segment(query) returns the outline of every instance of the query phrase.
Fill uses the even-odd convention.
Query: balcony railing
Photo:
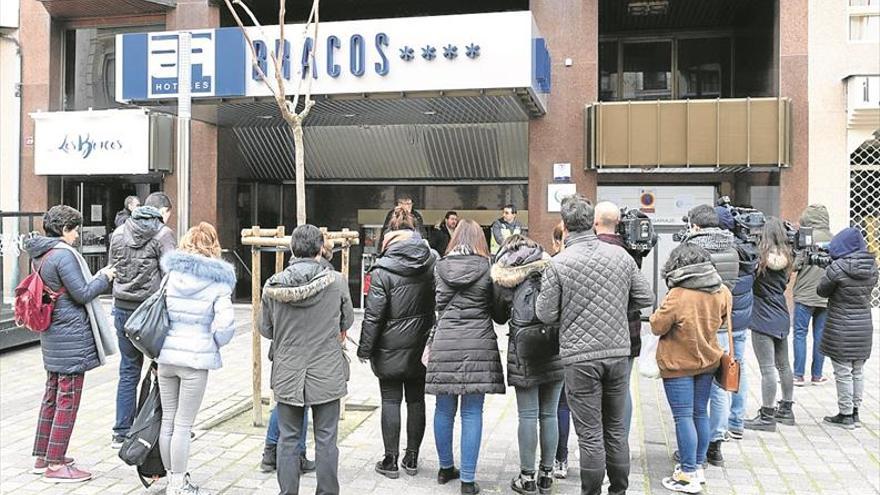
[[[586,163],[588,168],[721,167],[784,167],[790,164],[791,102],[786,98],[747,98],[743,99],[683,100],[644,102],[602,102],[589,105],[585,109]]]

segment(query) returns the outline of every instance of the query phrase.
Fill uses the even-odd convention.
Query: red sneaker
[[[823,376],[819,377],[812,377],[812,385],[817,386],[822,385],[828,382],[830,380],[826,377]]]
[[[48,483],[75,483],[87,481],[92,478],[92,474],[86,471],[81,470],[70,464],[67,464],[55,470],[51,469],[47,469],[44,474],[42,480]]]
[[[30,472],[33,474],[43,474],[46,470],[48,468],[48,464],[44,458],[37,457],[35,460],[34,466]],[[74,458],[65,457],[64,464],[74,464]]]

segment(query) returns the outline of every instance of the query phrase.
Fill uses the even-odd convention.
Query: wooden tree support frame
[[[275,274],[284,270],[284,257],[289,251],[291,237],[285,234],[285,226],[279,226],[274,229],[266,229],[255,226],[241,231],[241,244],[251,247],[252,263],[251,267],[252,279],[252,387],[253,425],[261,427],[263,423],[261,395],[262,385],[262,339],[259,328],[262,288],[261,271],[261,253],[265,251],[275,252]],[[321,228],[325,241],[325,246],[334,248],[341,247],[341,273],[347,282],[349,274],[350,247],[359,244],[359,232],[344,229],[337,231],[330,231],[326,228]],[[345,398],[341,405],[341,413],[344,419]],[[347,348],[346,343],[342,341],[343,349]]]

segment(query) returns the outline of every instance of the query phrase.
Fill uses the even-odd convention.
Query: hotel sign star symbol
[[[414,59],[414,49],[408,46],[404,46],[403,48],[400,48],[400,58],[405,61],[410,61]]]
[[[443,48],[444,52],[443,55],[446,59],[451,60],[455,59],[457,56],[457,47],[451,44],[449,44]]]
[[[421,48],[422,52],[421,56],[426,60],[430,61],[436,58],[436,48],[430,45],[426,45],[428,46]]]
[[[465,47],[466,51],[466,56],[469,58],[474,59],[480,56],[480,46],[472,43]]]

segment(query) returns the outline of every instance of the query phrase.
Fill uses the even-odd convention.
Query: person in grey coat
[[[169,495],[195,495],[200,492],[198,487],[191,483],[187,469],[190,444],[190,432],[204,395],[209,371],[222,367],[220,348],[230,342],[234,333],[234,311],[231,300],[236,280],[234,268],[220,258],[221,250],[216,229],[210,224],[202,222],[187,231],[180,243],[180,249],[161,258],[162,269],[167,275],[165,299],[168,314],[171,324],[158,357],[158,378],[162,410],[162,421],[159,440],[160,452],[164,466],[169,475],[169,482],[165,492]]]
[[[625,421],[625,410],[629,379],[630,337],[627,312],[649,306],[654,302],[654,295],[648,282],[630,255],[622,248],[600,241],[593,231],[594,209],[588,199],[576,194],[562,201],[561,214],[567,236],[564,250],[553,259],[545,271],[536,306],[537,316],[546,324],[560,323],[560,353],[565,369],[565,387],[580,446],[581,490],[583,494],[596,495],[600,493],[606,470],[610,481],[609,495],[624,494],[627,488],[630,463]]]
[[[25,249],[33,260],[34,265],[48,289],[60,294],[53,309],[50,326],[40,336],[42,358],[47,377],[39,418],[33,452],[35,458],[34,473],[43,474],[45,481],[63,483],[87,481],[92,474],[76,467],[73,459],[65,457],[79,407],[85,373],[101,364],[99,353],[86,305],[108,289],[116,271],[111,268],[103,268],[91,281],[84,276],[77,254],[65,246],[76,245],[83,216],[70,206],[53,206],[42,218],[46,236],[35,235],[25,241]]]
[[[297,444],[305,432],[302,427],[305,408],[311,408],[315,434],[317,493],[339,494],[337,433],[341,398],[346,395],[349,369],[340,341],[354,321],[352,302],[347,282],[340,274],[320,263],[323,235],[317,227],[307,224],[296,227],[291,236],[292,261],[285,270],[272,276],[266,283],[263,294],[260,327],[261,334],[272,341],[272,361],[271,386],[277,404],[280,434],[277,450],[277,476],[282,495],[298,494],[301,469]]]

